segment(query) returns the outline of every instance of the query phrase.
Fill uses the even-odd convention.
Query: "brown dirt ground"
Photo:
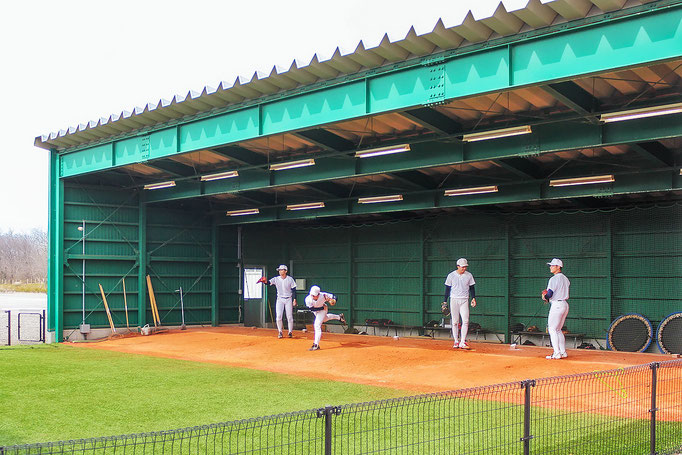
[[[514,351],[506,344],[472,341],[472,351],[452,350],[452,340],[403,337],[397,340],[392,337],[323,333],[320,351],[309,352],[313,334],[296,331],[293,339],[276,339],[276,330],[225,326],[205,328],[191,328],[185,331],[173,330],[146,337],[138,336],[116,339],[95,343],[65,343],[82,347],[226,365],[315,378],[388,387],[423,393],[482,386],[532,378],[541,378],[607,370],[659,361],[670,360],[670,356],[661,354],[629,353],[593,350],[568,350],[569,357],[561,360],[546,360],[544,356],[552,352],[550,347],[519,346]]]

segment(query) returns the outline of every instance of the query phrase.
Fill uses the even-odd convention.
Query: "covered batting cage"
[[[115,326],[142,326],[153,321],[147,275],[151,282],[162,325],[181,325],[181,287],[186,324],[216,325],[229,323],[268,324],[271,320],[266,289],[253,283],[262,275],[274,276],[277,265],[285,263],[303,288],[316,284],[340,297],[337,308],[353,326],[382,318],[403,327],[422,327],[439,318],[445,279],[459,257],[467,257],[476,282],[478,304],[470,320],[509,339],[511,326],[547,316],[538,296],[550,277],[546,264],[553,256],[563,259],[571,283],[569,331],[602,340],[615,317],[638,312],[656,325],[682,307],[682,0],[532,0],[516,10],[501,3],[489,17],[467,16],[457,23],[437,22],[431,30],[409,30],[403,38],[359,45],[353,52],[293,62],[288,70],[227,82],[37,138],[34,144],[51,152],[50,180],[48,329],[59,342],[86,327],[109,327],[104,294]]]

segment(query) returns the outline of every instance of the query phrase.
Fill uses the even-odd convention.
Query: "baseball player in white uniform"
[[[469,345],[465,342],[468,331],[469,319],[469,297],[471,297],[471,306],[476,307],[475,290],[475,281],[473,276],[468,270],[468,262],[465,258],[461,258],[456,261],[457,269],[449,273],[445,281],[445,286],[444,305],[446,305],[449,297],[453,339],[454,343],[453,348],[470,349]],[[458,335],[458,325],[461,316],[461,333]]]
[[[562,331],[564,323],[569,311],[569,307],[568,303],[569,295],[570,282],[566,276],[562,273],[563,261],[557,258],[553,258],[550,262],[546,264],[550,266],[550,271],[553,275],[549,280],[546,290],[542,291],[541,297],[545,302],[549,302],[551,306],[549,311],[547,328],[553,350],[553,354],[546,356],[547,359],[559,359],[567,357],[565,345],[565,337]]]
[[[311,287],[309,294],[305,299],[305,303],[309,310],[315,313],[314,330],[315,330],[314,343],[309,351],[319,350],[319,342],[321,338],[322,330],[322,324],[330,320],[339,320],[342,324],[346,323],[343,312],[339,315],[328,313],[328,305],[335,305],[337,299],[335,295],[326,292],[322,292],[319,286],[315,285]]]
[[[296,282],[292,277],[287,275],[289,269],[285,264],[278,267],[279,276],[273,277],[269,281],[263,276],[258,282],[266,283],[267,282],[271,285],[276,287],[277,291],[276,308],[276,323],[278,330],[278,338],[284,338],[282,333],[283,325],[282,319],[284,310],[286,310],[288,325],[288,337],[291,338],[293,337],[292,331],[294,326],[293,311],[293,307],[297,305],[296,296]]]

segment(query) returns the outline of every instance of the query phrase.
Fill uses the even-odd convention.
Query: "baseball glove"
[[[259,283],[267,283],[267,281],[266,277],[262,277],[256,282]]]
[[[441,311],[444,316],[448,316],[450,314],[450,310],[449,306],[445,301],[441,306]]]
[[[543,301],[548,302],[548,300],[546,296],[547,294],[547,290],[543,290],[541,294],[541,297]]]

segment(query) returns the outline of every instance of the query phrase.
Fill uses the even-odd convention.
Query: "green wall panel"
[[[182,152],[196,150],[238,141],[259,135],[259,111],[258,106],[237,111],[183,125],[179,127],[180,146],[178,151]]]
[[[269,103],[263,106],[262,115],[263,122],[261,134],[267,135],[338,121],[361,116],[367,113],[366,106],[366,91],[364,81],[349,83],[339,87],[328,88],[324,90]]]
[[[550,80],[570,77],[579,74],[583,74],[627,66],[644,62],[678,57],[682,52],[682,11],[680,8],[609,23],[604,23],[597,27],[580,29],[565,33],[552,35],[538,40],[517,44],[512,47],[512,76],[514,85],[521,85],[533,83],[539,80]]]
[[[565,260],[565,272],[571,281],[570,313],[566,324],[571,332],[603,339],[613,318],[628,311],[642,313],[656,323],[670,312],[682,310],[682,206],[611,211],[544,213],[450,216],[372,226],[327,228],[244,225],[245,262],[267,263],[273,271],[277,264],[293,261],[295,278],[304,278],[344,297],[334,310],[352,311],[354,325],[363,325],[366,318],[387,318],[399,324],[420,326],[423,320],[440,320],[445,278],[459,257],[466,257],[476,281],[478,306],[471,311],[471,321],[503,334],[512,323],[519,322],[545,329],[548,309],[539,296],[551,276],[546,264],[553,256]],[[422,275],[420,268],[422,254],[424,259]]]
[[[483,93],[511,86],[509,79],[510,66],[507,47],[492,49],[483,54],[470,54],[447,62],[445,66],[445,97],[449,99],[461,97],[478,93]]]
[[[149,138],[150,148],[149,158],[152,159],[168,156],[178,152],[178,128],[170,128],[168,129],[162,130],[151,133]]]
[[[119,328],[125,327],[126,321],[122,282],[125,277],[129,324],[137,327],[136,301],[137,297],[137,221],[138,215],[137,194],[108,188],[86,187],[66,184],[64,194],[63,242],[65,255],[63,291],[61,297],[63,302],[64,326],[65,330],[74,329],[82,322],[83,295],[82,288],[82,262],[85,258],[85,322],[94,327],[109,327],[99,288],[100,283],[104,290],[115,326]],[[85,254],[83,254],[82,232],[78,230],[85,219]]]
[[[59,157],[60,165],[60,176],[65,177],[86,173],[109,168],[114,165],[113,156],[114,143],[109,143],[80,151],[64,154]]]

